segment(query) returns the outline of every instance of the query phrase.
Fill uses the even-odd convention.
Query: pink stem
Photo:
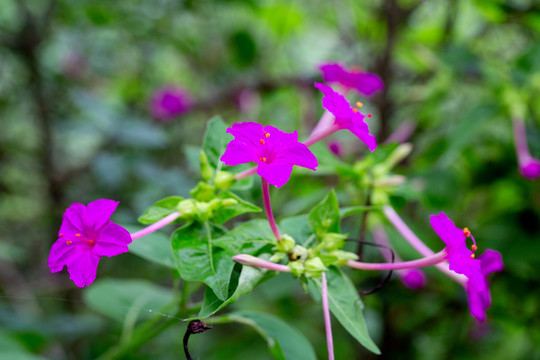
[[[416,128],[416,124],[409,120],[404,120],[398,127],[383,143],[388,143],[395,142],[402,143],[406,142],[413,133]]]
[[[527,162],[531,157],[530,151],[528,147],[526,132],[525,121],[519,118],[513,118],[513,123],[514,143],[519,164],[521,165]]]
[[[326,128],[331,125],[335,118],[334,118],[333,114],[326,110],[315,127],[312,131],[310,135],[310,137],[316,133]]]
[[[179,212],[174,212],[160,220],[153,224],[152,224],[145,228],[131,234],[132,241],[142,237],[147,235],[169,224],[178,218],[182,214]]]
[[[394,270],[416,268],[429,266],[437,264],[442,262],[448,254],[445,249],[431,256],[425,257],[421,259],[416,260],[397,263],[366,263],[355,261],[349,260],[346,264],[350,267],[363,270],[370,270],[374,271],[383,270]]]
[[[326,274],[324,271],[322,274],[322,299],[323,311],[325,323],[325,328],[327,340],[328,358],[330,360],[334,360],[334,352],[332,332],[330,314],[328,300],[328,290],[327,285]]]
[[[269,187],[269,183],[265,179],[261,177],[261,181],[263,200],[265,209],[270,226],[272,230],[278,241],[281,241],[281,235],[277,227],[272,211],[270,201]]]
[[[245,254],[241,254],[233,256],[233,260],[234,260],[244,265],[252,266],[256,267],[263,268],[274,271],[285,272],[291,272],[291,270],[288,266],[271,262],[266,260],[255,257],[251,255]]]
[[[410,229],[403,221],[395,211],[392,207],[387,205],[383,207],[383,211],[387,218],[408,242],[422,255],[427,257],[431,256],[435,253],[421,241]],[[462,285],[466,283],[467,279],[464,275],[458,274],[453,271],[449,269],[448,264],[442,263],[435,265],[439,270],[455,280]]]
[[[248,169],[235,175],[235,180],[239,180],[250,176],[256,173],[258,167],[256,166],[253,167]]]

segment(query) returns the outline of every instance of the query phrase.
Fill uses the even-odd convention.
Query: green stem
[[[216,272],[214,266],[213,259],[212,242],[212,238],[211,229],[208,221],[205,221],[204,224],[205,230],[207,234],[208,245],[208,249],[209,257],[211,268],[213,273],[216,274]]]

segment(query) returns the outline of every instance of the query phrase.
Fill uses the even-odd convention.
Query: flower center
[[[71,245],[74,241],[86,243],[93,245],[96,243],[96,240],[90,237],[82,237],[84,236],[80,233],[76,233],[75,236],[75,238],[66,239],[66,243],[67,245]],[[59,237],[63,238],[64,236],[65,235],[61,233],[60,232]]]
[[[472,252],[473,250],[473,254],[471,254],[471,258],[475,259],[475,252],[477,249],[478,248],[475,240],[470,231],[466,226],[463,230],[463,234],[468,238],[471,238],[473,242],[473,244],[471,247]]]

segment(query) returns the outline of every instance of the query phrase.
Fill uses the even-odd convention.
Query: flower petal
[[[60,238],[55,242],[51,248],[48,259],[48,265],[52,273],[60,271],[64,268],[64,266],[71,262],[71,258],[76,257],[77,249],[77,245],[73,244],[67,244],[65,239]]]
[[[368,125],[364,121],[365,116],[360,113],[353,113],[352,121],[347,122],[343,122],[342,127],[347,129],[359,138],[371,151],[373,151],[377,148],[376,137],[369,133],[369,129]],[[339,119],[336,119],[336,123],[340,124],[339,123]]]
[[[274,161],[291,163],[292,164],[303,167],[313,170],[316,170],[318,163],[316,158],[313,153],[309,150],[307,146],[299,142],[295,142],[288,145],[280,154],[278,158]]]
[[[457,228],[453,222],[442,211],[437,215],[431,215],[430,218],[431,225],[437,234],[443,241],[448,246],[452,248],[462,248],[465,244],[465,240],[466,238],[462,230]]]
[[[87,230],[93,233],[98,234],[106,225],[110,223],[110,218],[118,206],[119,202],[107,199],[101,199],[91,202],[87,205],[87,209],[86,222]]]
[[[503,270],[504,266],[501,253],[495,250],[490,249],[486,249],[484,253],[477,258],[481,261],[482,273],[486,275],[496,272],[499,272]]]
[[[384,83],[378,75],[371,73],[361,71],[347,70],[342,64],[336,63],[328,63],[320,65],[319,68],[323,75],[324,82],[337,82],[346,87],[354,89],[359,93],[368,97],[372,95],[376,92],[384,89]]]
[[[323,108],[329,111],[337,118],[339,117],[346,118],[350,117],[353,112],[349,103],[344,96],[335,91],[329,86],[319,83],[315,83],[314,86],[321,91],[325,95],[322,100]]]
[[[485,311],[490,307],[490,301],[489,288],[481,292],[477,291],[470,283],[467,283],[466,290],[469,305],[469,309],[472,316],[479,322],[483,322],[486,318]],[[489,301],[486,304],[486,299]],[[487,297],[485,296],[487,292]]]
[[[70,275],[70,279],[79,287],[89,286],[96,278],[97,268],[100,258],[91,251],[81,251],[77,253],[77,254],[67,266],[68,271]]]
[[[121,254],[122,253],[128,252],[128,244],[130,244],[132,240],[130,233],[125,229],[118,225],[113,223],[109,223],[101,232],[99,238],[94,246],[94,253],[99,256],[107,256],[109,257]]]
[[[240,123],[236,123],[227,129],[227,133],[232,134],[235,138],[236,141],[239,141],[248,145],[252,145],[256,149],[259,144],[259,140],[263,137],[264,130],[262,125],[258,123],[252,122],[244,122]]]
[[[279,188],[285,184],[289,179],[292,172],[293,165],[286,163],[274,162],[269,164],[265,163],[260,163],[257,170],[257,174],[258,174],[271,184]]]
[[[74,234],[78,232],[83,232],[85,228],[86,206],[80,203],[74,203],[63,213],[63,221],[59,233],[66,235]]]
[[[242,142],[235,139],[230,142],[227,146],[226,150],[220,159],[223,162],[227,165],[234,166],[245,163],[253,161],[257,161],[259,157],[258,154],[251,145]]]

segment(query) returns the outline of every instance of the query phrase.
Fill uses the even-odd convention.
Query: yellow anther
[[[260,144],[264,144],[265,142],[265,140],[264,139],[260,139]]]
[[[352,111],[356,113],[359,111],[355,108],[351,109],[354,110]]]
[[[94,240],[88,240],[89,245],[90,244],[93,244],[94,242]]]
[[[466,237],[470,237],[471,233],[467,227],[466,226],[463,230],[463,232]]]
[[[259,160],[263,162],[266,162],[266,157],[261,157]]]
[[[271,136],[270,135],[268,132],[264,132],[264,136],[267,138]]]
[[[477,245],[472,244],[474,245],[471,246],[472,251],[476,251],[477,249]]]
[[[69,245],[73,242],[72,241],[68,241],[70,240],[66,241],[66,244]]]
[[[76,233],[75,236],[77,237],[81,237],[81,234],[80,233]]]
[[[473,252],[473,255],[472,253],[470,257],[473,259],[475,258],[475,254]]]
[[[60,232],[59,237],[63,237],[64,235],[65,234],[61,233]]]
[[[356,107],[361,108],[363,105],[361,102],[356,102]]]

